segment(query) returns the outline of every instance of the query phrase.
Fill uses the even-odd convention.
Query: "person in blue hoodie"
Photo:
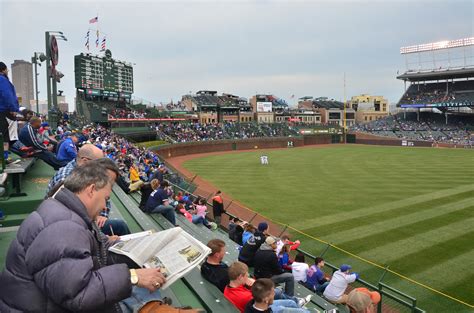
[[[60,161],[65,161],[69,162],[76,158],[77,154],[77,149],[76,145],[78,141],[78,136],[75,134],[63,140],[63,142],[59,144],[59,146],[57,154],[57,159]]]
[[[9,151],[9,142],[10,140],[8,127],[9,125],[7,118],[11,120],[16,120],[16,115],[19,110],[19,106],[14,85],[10,81],[8,77],[9,72],[7,67],[4,62],[0,62],[0,131],[2,134],[4,142],[4,151]]]

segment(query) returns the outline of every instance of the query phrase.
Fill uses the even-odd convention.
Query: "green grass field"
[[[210,182],[238,201],[273,220],[287,224],[303,232],[330,242],[350,252],[382,265],[389,265],[390,269],[470,304],[474,303],[474,151],[454,149],[411,148],[350,145],[321,148],[303,148],[266,151],[270,163],[267,167],[260,165],[259,158],[263,151],[242,152],[204,157],[188,161],[183,165],[189,170]],[[387,275],[384,281],[417,297],[420,307],[432,312],[457,311],[469,311],[473,309],[408,282],[394,275]],[[325,255],[327,260],[336,264],[349,261],[369,280],[377,281],[381,270],[337,251],[330,251]],[[315,253],[321,252],[324,246],[313,240],[302,238],[304,247]]]

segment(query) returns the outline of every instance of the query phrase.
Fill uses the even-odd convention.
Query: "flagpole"
[[[347,143],[347,137],[346,114],[346,74],[344,71],[344,101],[343,105],[344,109],[343,114],[343,127],[344,139],[344,143]]]

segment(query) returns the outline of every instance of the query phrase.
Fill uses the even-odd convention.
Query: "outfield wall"
[[[317,135],[294,137],[255,138],[236,140],[225,140],[183,143],[159,146],[155,150],[162,158],[168,158],[192,154],[212,152],[258,149],[281,148],[288,148],[288,142],[292,142],[294,147],[299,147],[307,145],[330,144],[332,141],[332,136],[327,134],[323,134],[321,135]]]
[[[427,147],[432,147],[434,143],[427,141],[405,140],[374,135],[360,132],[356,132],[356,144],[382,145],[395,146],[404,146]]]

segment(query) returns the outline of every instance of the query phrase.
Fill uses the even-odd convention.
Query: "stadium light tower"
[[[433,69],[436,69],[436,65],[435,52],[441,50],[447,50],[448,58],[447,56],[448,66],[450,69],[452,60],[450,51],[456,48],[463,48],[463,56],[464,60],[463,65],[464,69],[467,65],[468,67],[467,60],[466,51],[468,47],[474,45],[474,37],[469,37],[465,38],[453,40],[447,40],[430,43],[409,46],[401,47],[400,50],[400,54],[405,55],[405,58],[407,70],[409,70],[408,61],[408,55],[414,54],[418,54],[418,65],[420,70],[422,68],[421,63],[421,54],[427,52],[431,52],[432,54]]]
[[[37,65],[41,66],[41,62],[43,62],[46,60],[46,56],[44,53],[40,52],[34,52],[34,54],[32,58],[32,63],[34,64],[34,68],[35,88],[36,108],[36,113],[39,114],[39,95],[38,82],[38,78]]]

